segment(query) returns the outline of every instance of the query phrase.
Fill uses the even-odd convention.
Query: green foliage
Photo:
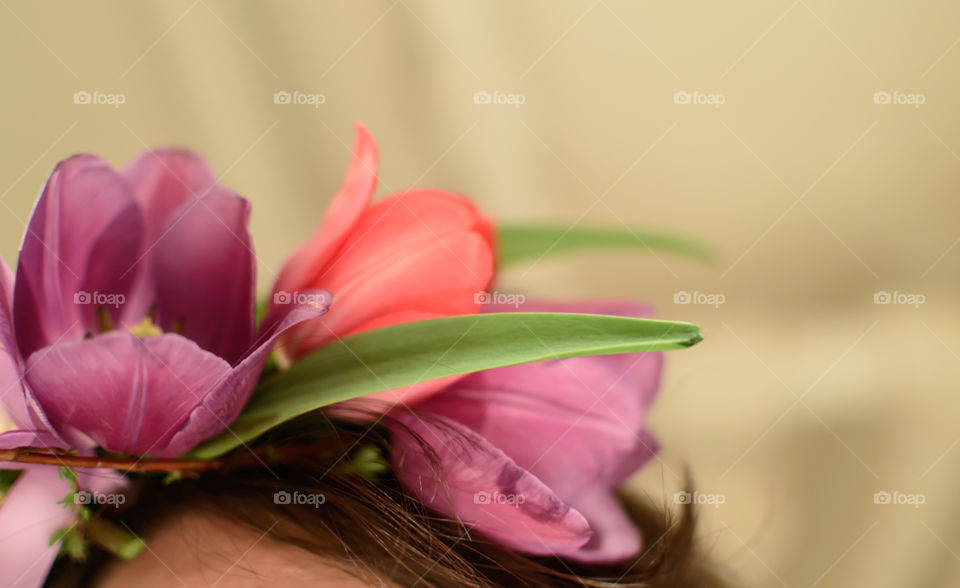
[[[681,254],[702,260],[711,260],[712,254],[707,246],[689,238],[666,234],[637,231],[627,228],[612,228],[594,229],[589,228],[511,225],[503,225],[498,228],[499,256],[499,264],[506,265],[526,260],[537,260],[543,257],[587,249],[639,249],[645,251],[662,251]]]
[[[256,395],[227,432],[201,445],[190,454],[201,460],[215,458],[256,437],[282,422],[330,404],[430,380],[511,365],[571,357],[680,349],[692,346],[701,340],[698,326],[687,323],[614,316],[567,313],[491,313],[411,322],[365,332],[332,342],[294,364],[289,370],[262,381]]]

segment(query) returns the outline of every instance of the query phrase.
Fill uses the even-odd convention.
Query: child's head
[[[624,495],[620,498],[644,537],[640,556],[613,566],[584,565],[556,558],[532,558],[513,552],[449,519],[427,510],[385,471],[372,480],[338,458],[352,447],[363,446],[388,450],[388,431],[379,426],[367,431],[341,423],[335,428],[316,414],[290,424],[251,448],[264,456],[267,444],[273,448],[297,448],[296,462],[269,462],[268,467],[239,465],[222,475],[206,476],[166,485],[156,482],[141,487],[133,509],[118,511],[113,518],[147,539],[147,548],[135,561],[107,563],[106,555],[95,553],[82,581],[97,581],[106,586],[230,585],[395,586],[614,586],[712,587],[722,585],[695,543],[693,505],[682,505],[678,516]],[[75,577],[77,570],[62,562],[53,575],[58,582]],[[278,501],[277,492],[299,493],[317,500]]]

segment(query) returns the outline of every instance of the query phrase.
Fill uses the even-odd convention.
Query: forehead
[[[166,521],[144,538],[148,547],[134,560],[127,562],[115,561],[103,573],[98,585],[108,588],[135,586],[142,588],[167,588],[180,585],[190,587],[230,586],[238,588],[304,586],[358,588],[369,586],[387,586],[391,584],[360,564],[336,557],[317,554],[280,541],[267,532],[252,529],[235,522],[204,513],[191,512],[178,515]],[[271,532],[283,523],[278,520]]]

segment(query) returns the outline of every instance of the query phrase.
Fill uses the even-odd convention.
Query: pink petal
[[[185,150],[170,148],[145,151],[126,167],[122,173],[132,189],[133,196],[140,206],[145,220],[143,246],[138,263],[140,269],[134,290],[125,306],[124,321],[139,322],[155,301],[155,286],[153,273],[150,268],[155,247],[158,241],[163,238],[171,216],[185,204],[194,204],[210,190],[216,186],[216,180],[212,171],[198,154]]]
[[[0,331],[4,345],[10,342],[12,335],[9,331],[12,327],[12,317],[11,319],[14,282],[14,275],[8,264],[0,256],[0,299],[6,322],[3,331]]]
[[[640,441],[646,412],[644,402],[657,388],[661,359],[659,354],[637,354],[632,371],[626,374],[601,357],[576,358],[489,370],[471,375],[449,389],[416,405],[418,410],[450,417],[470,427],[500,447],[506,448],[519,465],[529,469],[569,501],[585,488],[598,484],[609,487],[622,459],[633,452]]]
[[[247,224],[251,208],[247,201],[226,190],[216,189],[199,200],[187,202],[170,217],[162,238],[158,241],[152,254],[152,270],[156,284],[157,324],[166,331],[176,331],[233,365],[248,351],[252,341],[255,306],[255,260]]]
[[[207,393],[221,382],[231,370],[228,363],[179,335],[169,334],[141,339],[127,333],[114,331],[90,340],[53,346],[37,352],[28,359],[26,379],[44,413],[61,436],[76,447],[99,446],[109,451],[136,455],[148,454],[160,457],[174,457],[167,445],[176,432],[183,428],[191,412]]]
[[[319,317],[327,311],[332,298],[328,292],[317,291],[311,293],[313,300],[324,302],[315,306],[309,305],[293,305],[279,308],[265,317],[253,348],[240,363],[233,368],[204,398],[203,403],[197,406],[190,414],[185,425],[168,442],[166,451],[172,455],[180,455],[190,450],[200,442],[224,430],[240,413],[255,385],[277,338],[293,325]]]
[[[71,488],[67,483],[59,479],[56,467],[38,466],[26,469],[0,503],[0,568],[5,586],[23,588],[38,588],[42,585],[58,553],[59,545],[49,546],[50,540],[56,531],[71,524],[74,516],[66,507],[57,503],[65,497]]]
[[[312,287],[322,287],[336,293],[337,303],[322,321],[315,321],[293,330],[286,348],[297,358],[332,340],[334,335],[342,337],[359,331],[363,326],[373,324],[384,326],[383,317],[416,312],[439,316],[470,314],[477,311],[476,292],[484,289],[491,279],[493,270],[493,252],[482,227],[485,222],[470,202],[451,193],[422,190],[387,198],[373,205],[366,210],[330,265]]]
[[[12,272],[4,260],[0,257],[0,410],[8,415],[18,427],[27,427],[31,421],[27,409],[20,377],[20,360],[13,329],[12,302],[14,281]]]
[[[68,448],[66,444],[50,431],[40,430],[34,430],[18,429],[0,433],[0,449],[4,450],[28,447],[44,449],[53,448],[57,448],[64,449]]]
[[[97,307],[92,304],[77,304],[75,296],[98,293],[113,295],[128,293],[136,273],[135,263],[142,234],[142,217],[127,183],[102,160],[90,155],[78,155],[60,163],[51,175],[30,219],[20,254],[14,293],[13,313],[20,352],[25,357],[40,348],[56,342],[81,340],[86,332],[96,331]],[[114,318],[121,316],[118,306],[106,306]]]
[[[212,171],[200,156],[188,150],[173,149],[146,150],[122,171],[124,177],[132,188],[134,196],[142,209],[145,221],[145,247],[153,245],[162,232],[172,214],[186,202],[193,202],[203,196],[216,185],[216,180]]]
[[[583,513],[595,533],[591,540],[578,550],[565,555],[566,558],[586,563],[599,564],[613,564],[627,560],[638,555],[642,546],[642,537],[637,527],[626,513],[616,497],[609,489],[598,486],[590,489],[580,496],[575,506]]]
[[[445,515],[458,518],[468,527],[518,551],[536,555],[566,554],[576,551],[591,539],[591,530],[581,514],[566,504],[547,486],[480,435],[452,420],[440,417],[423,420],[413,414],[400,412],[394,416],[401,426],[391,425],[393,440],[391,459],[400,482],[426,505]],[[435,454],[440,471],[436,471],[418,439],[424,441]]]
[[[376,143],[367,128],[358,122],[355,126],[356,135],[353,155],[343,185],[331,204],[314,237],[299,248],[287,261],[275,286],[275,291],[291,292],[307,288],[306,284],[314,283],[337,249],[348,235],[369,203],[375,190],[377,181],[378,153]]]
[[[0,567],[3,571],[5,586],[29,588],[42,586],[58,552],[59,544],[50,546],[49,541],[57,531],[73,524],[74,514],[64,505],[58,504],[71,490],[68,483],[60,479],[56,467],[22,464],[18,463],[8,464],[0,462],[0,467],[21,469],[22,473],[9,493],[0,500]],[[128,484],[128,480],[114,470],[77,468],[80,488],[91,492],[116,493]]]
[[[655,455],[657,444],[645,427],[647,412],[659,386],[662,358],[660,353],[632,354],[564,359],[489,370],[470,375],[452,387],[419,403],[415,408],[422,413],[447,417],[470,428],[498,447],[503,448],[515,462],[547,484],[561,498],[584,515],[597,535],[585,549],[567,557],[596,562],[613,562],[636,553],[640,540],[635,528],[612,497],[612,491]],[[574,307],[530,303],[523,306],[523,311],[599,311],[637,316],[646,314],[643,307],[610,305]],[[596,500],[598,493],[612,498],[604,501]]]
[[[291,305],[275,316],[266,317],[264,329],[235,368],[181,335],[167,334],[140,339],[128,333],[114,331],[85,341],[48,347],[32,355],[27,362],[27,382],[52,427],[74,446],[85,448],[97,446],[112,452],[169,458],[181,455],[205,439],[224,430],[237,416],[248,399],[274,341],[289,326],[321,315],[327,306]]]

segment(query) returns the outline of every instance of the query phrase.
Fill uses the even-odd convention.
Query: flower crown
[[[696,325],[648,319],[649,309],[627,302],[574,303],[529,302],[521,295],[489,291],[496,267],[582,246],[655,246],[701,256],[699,245],[671,237],[579,229],[495,226],[465,198],[439,190],[413,189],[370,203],[376,186],[377,148],[367,129],[357,124],[355,148],[344,183],[315,234],[287,260],[267,301],[257,306],[255,295],[256,262],[248,226],[250,203],[223,187],[199,156],[183,150],[148,150],[119,173],[98,157],[79,154],[56,165],[29,220],[15,274],[0,260],[0,471],[0,570],[17,585],[41,585],[60,551],[80,558],[90,540],[124,557],[134,557],[144,545],[97,515],[102,505],[124,501],[123,489],[131,477],[215,475],[226,457],[278,425],[321,408],[354,420],[390,415],[390,468],[403,486],[427,506],[518,552],[599,563],[619,561],[637,554],[642,540],[612,492],[655,454],[658,445],[644,423],[661,378],[661,350],[684,348],[701,341]]]

